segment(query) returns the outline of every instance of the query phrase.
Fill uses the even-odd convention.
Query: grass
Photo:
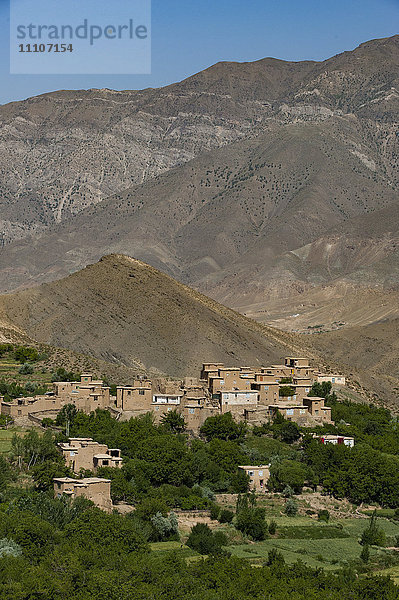
[[[0,357],[0,380],[3,380],[8,383],[15,382],[20,385],[24,385],[28,382],[36,383],[42,385],[47,384],[51,384],[51,373],[48,369],[43,372],[44,368],[44,362],[42,361],[31,363],[34,369],[34,373],[29,375],[21,375],[18,370],[21,366],[20,362],[15,361],[11,352]]]
[[[0,453],[8,453],[11,449],[11,441],[14,434],[15,433],[23,436],[24,430],[19,428],[11,428],[6,430],[4,429],[0,429]]]
[[[338,539],[288,539],[270,538],[260,542],[253,544],[250,548],[252,552],[248,553],[248,545],[234,546],[228,547],[228,550],[235,556],[242,558],[249,558],[251,561],[256,558],[262,561],[267,559],[269,551],[274,548],[281,552],[286,562],[291,564],[299,560],[304,562],[313,568],[320,567],[327,569],[337,569],[349,561],[358,559],[361,551],[361,547],[356,539],[352,538]],[[372,555],[383,551],[371,549]]]
[[[288,517],[283,516],[274,518],[277,524],[277,535],[261,542],[231,545],[226,548],[232,555],[250,560],[254,564],[262,564],[267,560],[268,552],[274,548],[281,552],[286,562],[291,564],[299,560],[314,568],[337,569],[352,561],[359,559],[362,548],[358,541],[363,531],[368,526],[368,519],[350,518],[332,520],[328,523],[321,523],[305,516]],[[388,538],[399,535],[399,523],[392,522],[385,518],[378,518],[378,524],[385,532]],[[385,549],[371,548],[371,558],[383,557],[392,552]],[[396,572],[399,580],[399,566]]]
[[[396,566],[385,569],[376,572],[376,574],[383,576],[390,576],[396,585],[399,585],[399,566]]]
[[[180,556],[189,560],[200,558],[199,554],[184,544],[179,541],[168,541],[164,542],[155,542],[150,544],[150,547],[153,552],[160,554],[167,552],[175,551],[179,553],[179,557]]]

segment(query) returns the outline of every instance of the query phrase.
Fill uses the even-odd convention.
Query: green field
[[[11,441],[14,433],[21,434],[21,435],[24,433],[22,429],[18,428],[11,428],[7,430],[3,429],[0,429],[0,453],[8,453],[11,449]]]
[[[278,517],[274,519],[277,524],[277,537],[269,538],[264,541],[250,544],[232,545],[227,548],[234,556],[248,559],[256,564],[262,562],[266,559],[270,550],[275,548],[281,552],[288,564],[301,560],[313,567],[322,567],[326,569],[336,569],[345,565],[349,561],[358,559],[362,548],[358,540],[368,523],[368,519],[359,519],[353,518],[334,520],[327,524],[323,524],[306,517]],[[382,518],[378,520],[378,526],[383,529],[388,537],[399,535],[399,524]],[[388,550],[371,548],[371,558],[388,553]]]
[[[274,519],[277,524],[277,534],[261,542],[231,543],[226,548],[232,555],[249,561],[254,566],[259,566],[267,561],[269,551],[275,548],[281,553],[288,564],[292,564],[299,560],[314,568],[321,568],[329,570],[338,569],[353,561],[359,560],[362,547],[359,543],[359,538],[368,524],[368,518],[349,518],[332,520],[328,523],[319,522],[307,516],[292,517],[282,516]],[[152,543],[150,548],[155,552],[160,553],[168,551],[175,551],[189,560],[194,560],[200,556],[185,545],[177,541]],[[399,534],[399,524],[384,518],[379,518],[378,525],[385,531],[388,540]],[[370,551],[371,560],[391,556],[396,557],[399,553],[382,548],[372,547]],[[377,573],[391,575],[399,581],[399,566],[382,570]],[[235,530],[232,525],[218,527],[231,539]]]

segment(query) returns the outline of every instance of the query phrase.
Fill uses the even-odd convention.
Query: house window
[[[109,465],[109,461],[107,460],[103,460],[103,466],[108,466]]]
[[[263,475],[263,470],[259,470],[259,471],[258,473],[261,478]]]
[[[268,386],[264,386],[265,391],[268,391],[269,390],[269,386],[267,385]]]
[[[127,394],[128,395],[130,396],[131,395],[131,391],[128,391]]]
[[[225,381],[224,380],[220,380],[220,385],[224,385],[225,383]]]
[[[145,390],[139,390],[139,395],[145,395]]]
[[[195,414],[195,409],[194,408],[190,408],[189,411],[190,414]]]
[[[249,471],[248,473],[251,478],[254,474],[254,471]]]

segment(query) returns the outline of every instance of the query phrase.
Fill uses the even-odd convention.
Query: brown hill
[[[14,294],[0,297],[0,313],[2,323],[17,327],[37,341],[133,367],[162,372],[172,376],[179,376],[187,374],[198,375],[201,362],[208,360],[215,360],[231,364],[259,364],[279,361],[288,352],[303,349],[293,337],[258,324],[224,307],[143,263],[125,256],[111,255],[62,280]]]

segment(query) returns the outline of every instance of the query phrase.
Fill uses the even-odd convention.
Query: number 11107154
[[[73,48],[72,44],[50,44],[52,43],[44,44],[32,44],[29,43],[25,44],[19,44],[19,52],[24,53],[48,53],[52,52],[56,53],[73,52]]]

